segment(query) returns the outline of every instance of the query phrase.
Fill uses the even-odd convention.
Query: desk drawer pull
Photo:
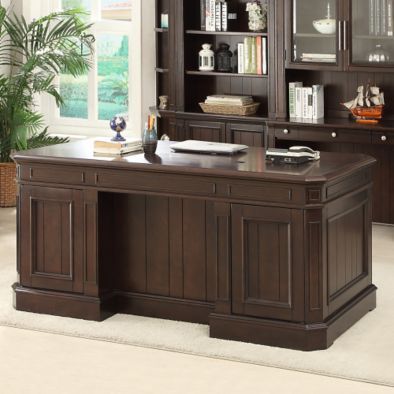
[[[337,133],[336,132],[332,132],[331,134],[332,138],[337,138]]]
[[[383,135],[382,137],[381,135],[381,140],[382,142],[386,142],[387,140],[387,136]]]
[[[289,134],[289,130],[288,129],[284,129],[283,132],[283,134],[288,135]]]

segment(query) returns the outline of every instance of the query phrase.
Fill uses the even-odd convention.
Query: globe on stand
[[[111,140],[114,141],[123,141],[127,140],[125,138],[121,136],[121,132],[125,130],[127,125],[125,120],[123,117],[119,116],[114,116],[110,121],[110,125],[111,129],[117,133]]]

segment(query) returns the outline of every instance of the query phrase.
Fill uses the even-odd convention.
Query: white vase
[[[202,45],[203,49],[199,52],[199,70],[202,71],[214,71],[215,67],[215,55],[213,50],[211,50],[211,44],[204,44]]]

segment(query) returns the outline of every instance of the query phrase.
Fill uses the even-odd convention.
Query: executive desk
[[[169,142],[160,142],[156,156],[147,157],[139,153],[120,158],[94,157],[90,140],[17,153],[14,157],[17,167],[19,185],[18,220],[18,261],[19,283],[15,284],[15,305],[18,310],[95,320],[100,320],[119,312],[210,324],[210,336],[306,350],[325,349],[342,333],[376,305],[376,287],[372,285],[371,256],[371,172],[375,159],[359,154],[322,153],[321,161],[292,167],[266,164],[264,149],[250,147],[249,152],[230,157],[175,153],[171,152]]]

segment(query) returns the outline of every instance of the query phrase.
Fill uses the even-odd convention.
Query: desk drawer
[[[275,129],[275,138],[282,139],[300,141],[322,142],[345,143],[365,143],[367,144],[371,142],[371,132],[367,130],[353,130],[329,128],[325,129],[319,128],[308,128],[286,127],[288,128]]]
[[[385,145],[390,146],[394,145],[394,133],[390,132],[374,132],[376,131],[372,132],[372,143],[374,144],[381,145]]]
[[[33,166],[22,166],[20,176],[21,180],[37,182],[51,183],[56,184],[64,184],[81,185],[85,183],[85,172],[80,169],[72,169],[59,166],[43,166],[35,165]]]
[[[216,183],[200,178],[189,177],[180,175],[172,175],[163,173],[115,171],[103,171],[96,174],[96,185],[107,188],[132,190],[151,191],[162,193],[191,194],[205,196],[211,196],[216,194]]]

